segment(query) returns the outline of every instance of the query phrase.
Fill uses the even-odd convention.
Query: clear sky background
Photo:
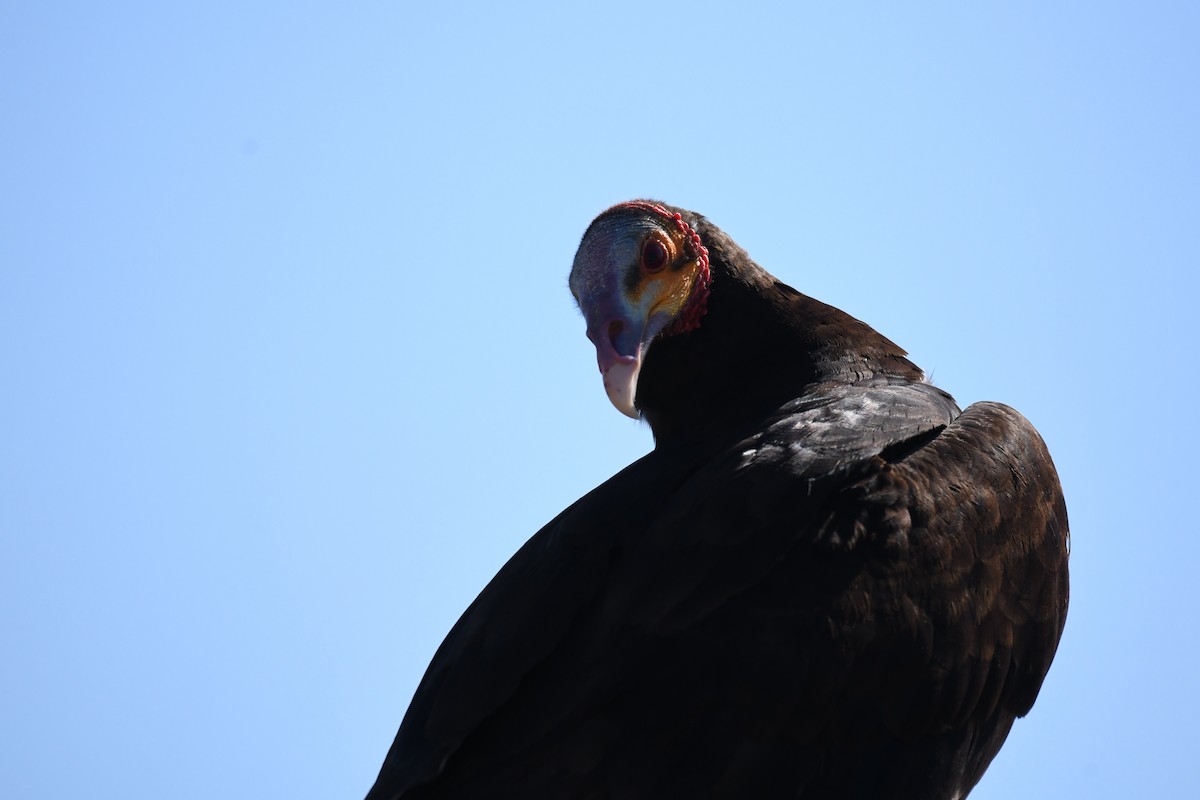
[[[610,408],[565,281],[574,250],[590,218],[613,202],[646,195],[705,212],[781,279],[866,321],[896,341],[963,405],[985,398],[1014,404],[1042,430],[1063,477],[1073,529],[1072,608],[1059,655],[1032,715],[1020,722],[972,799],[1196,797],[1198,590],[1195,274],[1200,264],[1200,8],[1192,3],[800,4],[621,2],[566,5],[455,3],[62,3],[48,0],[0,8],[0,788],[10,798],[359,798],[371,783],[429,658],[456,618],[517,547],[565,506],[651,447],[650,431]]]

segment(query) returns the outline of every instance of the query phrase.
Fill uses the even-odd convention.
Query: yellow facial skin
[[[660,314],[665,314],[673,320],[682,309],[691,295],[696,277],[696,266],[694,262],[678,270],[668,270],[659,275],[644,281],[640,294],[647,294],[655,299],[649,310],[648,318]]]

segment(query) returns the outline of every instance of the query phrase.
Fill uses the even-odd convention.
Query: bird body
[[[602,213],[585,235],[570,280],[614,404],[649,421],[656,448],[569,507],[527,542],[464,613],[436,654],[409,708],[369,798],[758,798],[944,800],[966,797],[1002,744],[1015,718],[1031,709],[1061,636],[1067,605],[1067,517],[1059,482],[1045,445],[1028,421],[1003,404],[978,403],[961,412],[949,394],[929,384],[900,348],[864,324],[773,279],[721,231],[698,214],[636,200]]]

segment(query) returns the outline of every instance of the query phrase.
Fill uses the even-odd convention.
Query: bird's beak
[[[610,401],[619,411],[633,419],[640,419],[640,413],[634,405],[641,360],[640,356],[629,363],[619,363],[612,366],[604,374],[604,386]]]
[[[613,309],[609,303],[600,303],[595,308],[596,313],[589,320],[587,335],[596,348],[598,366],[603,377],[604,388],[612,404],[625,415],[638,420],[641,416],[635,406],[638,375],[648,342],[643,341],[643,323],[635,323],[625,315],[610,313]]]

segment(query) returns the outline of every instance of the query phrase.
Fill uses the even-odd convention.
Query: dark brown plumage
[[[977,403],[961,413],[950,396],[927,383],[901,349],[863,323],[777,282],[717,227],[692,212],[637,200],[605,211],[586,233],[571,277],[614,402],[629,414],[630,401],[653,428],[657,448],[559,514],[515,555],[463,615],[432,660],[368,799],[387,798],[883,798],[937,800],[964,797],[981,776],[1017,718],[1030,710],[1056,649],[1067,610],[1067,513],[1046,446],[1026,419],[1000,403]]]

